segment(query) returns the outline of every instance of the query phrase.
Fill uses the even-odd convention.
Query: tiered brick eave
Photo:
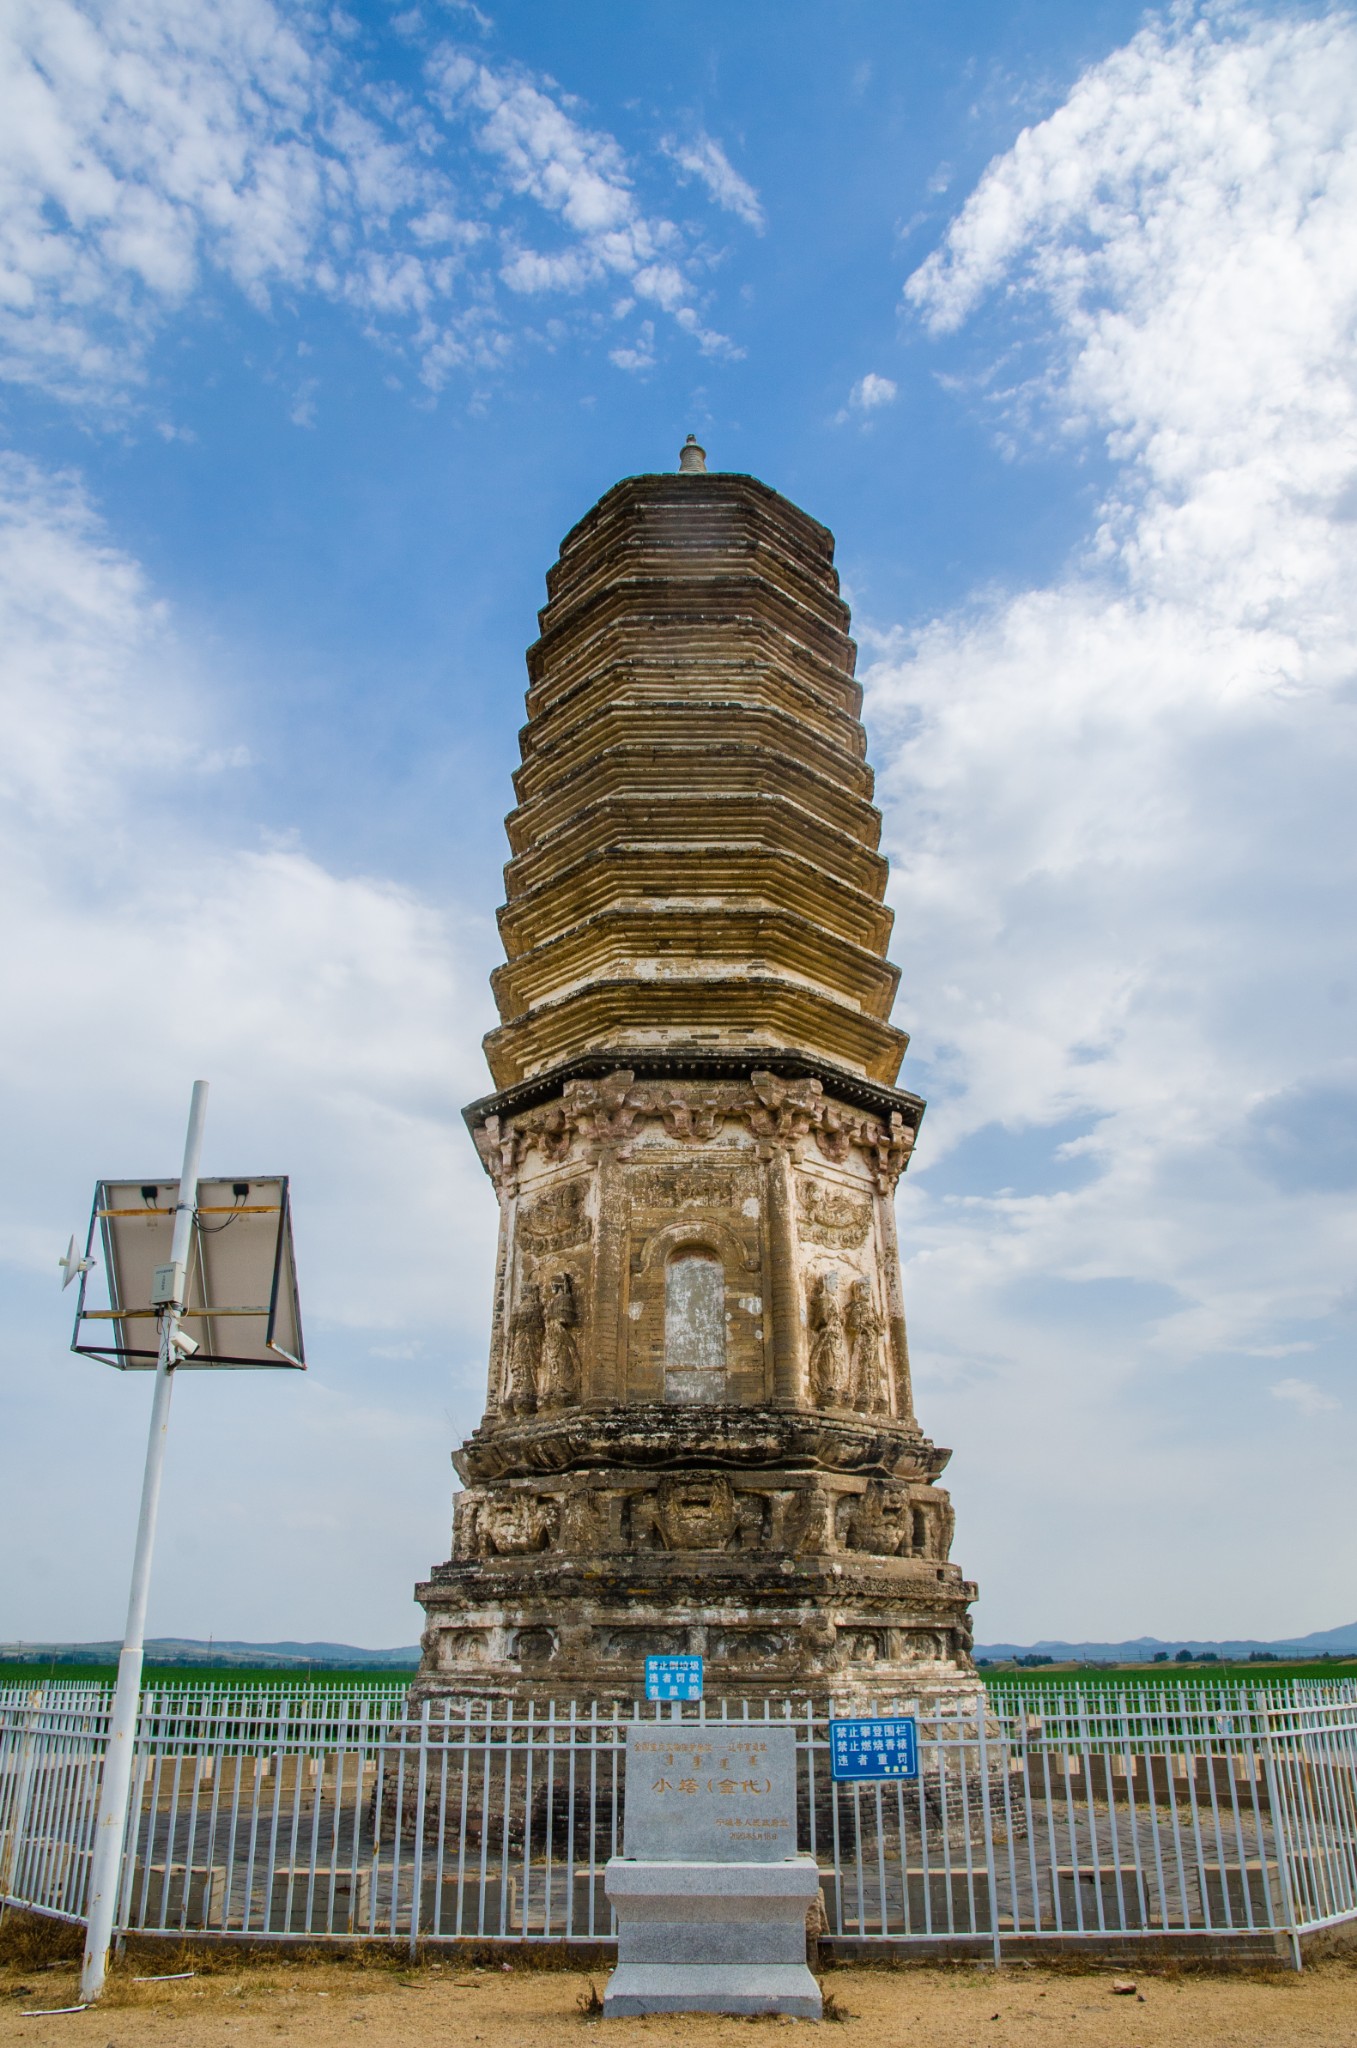
[[[484,1045],[493,1078],[501,1089],[593,1048],[621,1047],[647,1032],[652,1043],[702,1041],[750,1051],[798,1048],[808,1043],[840,1067],[889,1086],[894,1082],[909,1039],[905,1033],[780,975],[746,970],[738,974],[640,982],[634,977],[598,978],[564,996],[537,1004],[531,1012],[485,1035]]]
[[[602,708],[620,704],[643,706],[678,699],[690,705],[740,703],[780,711],[819,733],[858,762],[865,760],[865,735],[860,722],[857,684],[842,688],[845,679],[835,676],[829,684],[818,665],[781,660],[776,642],[757,645],[757,635],[751,635],[751,645],[737,655],[696,657],[669,649],[662,655],[633,648],[592,668],[546,698],[518,734],[523,760],[555,744],[559,733]]]
[[[647,475],[626,479],[615,485],[565,537],[546,578],[549,604],[595,576],[624,572],[635,553],[650,550],[668,566],[681,551],[677,575],[702,574],[710,564],[721,574],[755,551],[776,565],[773,572],[781,588],[800,595],[846,631],[850,620],[833,564],[833,535],[809,515],[758,479],[731,471],[703,478]]]
[[[818,923],[823,930],[880,960],[892,930],[893,912],[879,900],[795,852],[740,839],[709,844],[694,864],[689,863],[693,848],[681,841],[617,842],[593,849],[542,878],[531,889],[517,891],[498,913],[500,935],[509,961],[556,937],[560,913],[557,886],[567,890],[581,919],[613,908],[645,908],[658,913],[668,903],[678,910],[722,908],[734,894],[741,896],[751,910],[781,910]]]
[[[549,886],[571,870],[582,854],[656,846],[729,847],[749,843],[774,854],[788,852],[823,870],[834,883],[881,903],[888,869],[883,857],[851,832],[830,824],[784,793],[746,790],[695,793],[690,790],[597,797],[515,852],[505,869],[508,909],[531,891]]]
[[[527,809],[533,799],[561,786],[574,771],[628,746],[706,748],[718,754],[730,744],[755,747],[766,753],[771,766],[787,755],[855,798],[871,802],[875,778],[864,761],[786,710],[757,702],[751,697],[653,700],[639,703],[624,700],[602,703],[562,731],[552,745],[533,745],[513,779],[520,808]]]
[[[675,898],[601,907],[550,935],[493,972],[492,984],[502,1016],[509,1023],[598,979],[631,978],[649,985],[657,976],[672,982],[709,979],[712,974],[749,971],[782,974],[790,984],[814,991],[882,1020],[890,1015],[900,971],[874,951],[842,939],[820,918],[750,900],[742,887],[737,905],[685,901],[683,880],[698,884],[699,876],[680,877]]]
[[[650,799],[679,798],[712,784],[711,797],[743,795],[758,797],[775,788],[823,826],[849,836],[871,851],[879,844],[881,820],[877,809],[793,757],[771,760],[767,749],[747,740],[729,739],[719,747],[673,740],[653,744],[640,740],[620,744],[604,758],[583,762],[567,771],[551,788],[509,814],[505,827],[515,854],[570,821],[573,811],[609,797]]]

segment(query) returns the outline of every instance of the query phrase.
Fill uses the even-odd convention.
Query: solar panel
[[[199,1179],[187,1269],[182,1326],[198,1350],[176,1362],[176,1370],[305,1366],[286,1176]],[[102,1248],[102,1263],[83,1275],[71,1349],[126,1370],[155,1370],[158,1353],[157,1305],[167,1285],[178,1180],[107,1180],[97,1184],[86,1249]]]

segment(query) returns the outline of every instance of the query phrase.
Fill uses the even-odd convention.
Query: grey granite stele
[[[647,1721],[627,1730],[623,1852],[626,1859],[650,1862],[780,1863],[797,1853],[796,1738],[793,1728],[759,1723],[674,1724]]]
[[[807,1857],[777,1863],[655,1863],[613,1858],[605,1869],[605,1890],[618,1919],[618,1964],[604,1992],[604,2017],[626,2017],[657,2013],[783,2014],[819,2021],[822,2007],[820,1990],[806,1963],[806,1915],[820,1885],[816,1865]]]
[[[820,1883],[813,1859],[796,1856],[796,1749],[793,1729],[762,1724],[700,1725],[650,1722],[628,1729],[623,1855],[609,1860],[604,1888],[618,1921],[618,1964],[604,1994],[607,2018],[688,2011],[821,2018],[821,1994],[806,1964],[806,1916]]]

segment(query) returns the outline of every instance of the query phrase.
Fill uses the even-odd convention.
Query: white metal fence
[[[920,1713],[921,1774],[917,1783],[835,1784],[829,1774],[827,1706],[800,1702],[590,1710],[469,1698],[411,1708],[402,1689],[180,1685],[143,1695],[118,1927],[201,1939],[600,1942],[613,1934],[602,1874],[621,1843],[626,1723],[633,1718],[721,1722],[776,1718],[798,1731],[800,1846],[821,1868],[823,1939],[833,1945],[930,1944],[989,1954],[1045,1941],[1121,1947],[1144,1942],[1299,1951],[1300,1935],[1357,1915],[1357,1693],[1352,1684],[1294,1683],[992,1688],[985,1707]],[[0,1899],[74,1920],[83,1916],[109,1696],[104,1687],[51,1683],[0,1688]]]

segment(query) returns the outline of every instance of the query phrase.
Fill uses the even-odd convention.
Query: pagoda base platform
[[[863,1701],[976,1694],[968,1608],[976,1591],[949,1557],[953,1511],[936,1478],[948,1458],[913,1427],[859,1417],[660,1409],[593,1418],[592,1457],[539,1423],[504,1424],[467,1444],[457,1460],[469,1483],[457,1499],[453,1557],[416,1590],[428,1616],[414,1696],[481,1695],[521,1699],[630,1700],[642,1693],[648,1655],[702,1655],[707,1696],[778,1699],[810,1696]],[[570,1470],[543,1470],[547,1442],[569,1453]]]

